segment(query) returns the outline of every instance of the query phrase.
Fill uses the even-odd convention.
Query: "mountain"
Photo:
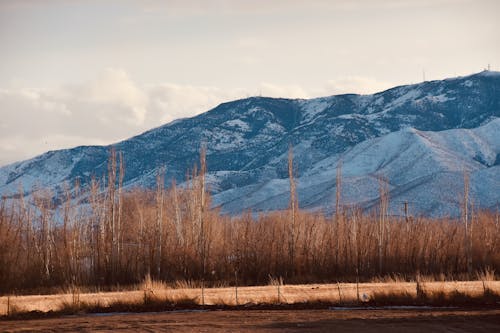
[[[493,209],[500,203],[500,117],[485,125],[474,129],[455,129],[438,132],[422,131],[409,128],[387,134],[381,137],[367,140],[347,150],[340,158],[336,155],[320,160],[297,179],[297,187],[302,207],[310,209],[321,209],[331,213],[335,199],[336,173],[337,166],[341,159],[342,181],[342,201],[346,204],[355,204],[369,208],[379,203],[379,176],[388,179],[392,214],[402,214],[403,202],[409,202],[411,212],[425,213],[434,216],[453,215],[457,214],[464,187],[464,169],[470,175],[470,192],[475,204]],[[238,211],[241,207],[259,210],[270,210],[274,207],[286,207],[289,199],[289,188],[288,179],[273,179],[262,184],[246,186],[217,194],[214,199],[218,202],[223,202],[228,211]],[[308,147],[298,146],[302,149],[308,150]]]
[[[125,187],[154,186],[159,168],[166,167],[166,180],[174,178],[181,184],[187,172],[197,162],[201,143],[207,146],[208,178],[215,205],[220,205],[225,212],[238,213],[246,209],[265,210],[286,208],[288,203],[287,154],[289,145],[293,146],[298,186],[299,203],[301,207],[331,211],[335,190],[335,174],[338,161],[343,160],[343,201],[368,208],[376,204],[378,193],[378,176],[388,178],[393,213],[397,213],[401,201],[408,200],[415,213],[438,215],[457,214],[463,185],[463,173],[466,169],[471,175],[471,193],[477,206],[495,208],[500,202],[499,164],[500,72],[485,71],[469,76],[397,87],[371,95],[339,95],[309,100],[255,97],[224,103],[209,111],[192,118],[178,120],[113,145],[117,151],[123,152],[125,163]],[[32,159],[0,167],[0,194],[6,196],[16,195],[21,186],[28,196],[34,185],[51,189],[60,194],[64,182],[72,182],[78,178],[85,187],[92,175],[99,176],[106,174],[110,146],[84,146],[71,149],[48,152]]]

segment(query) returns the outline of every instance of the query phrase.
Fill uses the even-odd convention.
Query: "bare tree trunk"
[[[51,258],[52,250],[51,252],[52,238],[52,219],[50,215],[51,206],[50,201],[51,195],[40,190],[33,194],[35,198],[35,203],[39,211],[40,217],[40,229],[41,235],[39,244],[38,251],[41,256],[43,265],[44,277],[47,283],[49,282],[51,277]]]
[[[382,274],[383,272],[384,257],[385,255],[384,251],[386,244],[386,224],[388,205],[388,185],[387,180],[383,177],[379,177],[379,182],[380,204],[379,218],[378,233],[378,246],[379,268],[379,273]]]
[[[296,252],[295,254],[296,240],[296,221],[297,207],[296,186],[294,177],[293,154],[293,148],[290,144],[288,154],[288,171],[290,186],[290,210],[291,214],[289,228],[289,258],[290,272],[292,276],[295,275],[295,260]]]
[[[92,209],[91,234],[92,241],[91,242],[91,250],[93,254],[93,271],[95,283],[99,286],[102,275],[102,265],[104,254],[103,246],[105,238],[106,217],[105,204],[105,200],[99,197],[99,190],[100,186],[99,182],[92,178],[90,192],[90,201]]]
[[[172,185],[172,192],[174,204],[175,217],[174,221],[176,230],[177,239],[180,246],[184,246],[183,228],[182,225],[181,217],[181,213],[179,205],[177,190],[175,180],[173,180]]]
[[[205,190],[206,158],[206,149],[203,145],[200,151],[200,172],[198,177],[199,195],[200,199],[198,205],[199,210],[198,214],[199,222],[199,237],[200,259],[201,271],[202,277],[201,281],[202,289],[202,305],[206,304],[205,303],[204,296],[204,288],[206,269],[206,246],[204,218],[205,208]]]
[[[70,256],[71,260],[70,264],[71,268],[70,276],[71,284],[75,286],[82,282],[82,268],[80,264],[80,260],[82,255],[82,243],[85,238],[85,226],[81,216],[77,215],[77,212],[75,212],[75,207],[71,205],[68,206],[68,211],[71,233],[71,248],[70,250],[71,254]],[[74,197],[77,198],[80,196],[79,189],[80,189],[80,185],[77,179],[74,186]],[[69,200],[71,203],[72,198],[70,193]]]
[[[338,165],[337,163],[336,178],[336,196],[335,209],[335,213],[336,223],[338,223],[339,222],[341,206],[341,198],[342,178],[342,160],[339,160]]]
[[[121,270],[122,266],[122,247],[123,241],[122,218],[122,211],[123,199],[122,192],[124,173],[124,165],[123,152],[119,152],[119,164],[118,187],[118,192],[117,215],[117,232],[116,241],[117,243],[116,248],[117,266],[117,270]]]
[[[108,240],[110,249],[109,248],[110,254],[108,254],[111,268],[111,284],[116,282],[117,254],[117,248],[116,203],[116,152],[114,148],[111,148],[110,157],[108,164],[108,198],[109,210],[108,221],[109,227],[107,231],[109,232]]]
[[[157,180],[156,205],[157,215],[157,260],[156,265],[157,277],[161,279],[161,268],[162,254],[163,218],[164,193],[164,169],[162,168],[158,171]]]
[[[71,195],[69,187],[66,183],[65,186],[65,198],[63,220],[63,253],[64,257],[63,265],[66,269],[65,276],[66,283],[74,277],[74,253],[69,245],[70,241],[68,238],[70,219],[71,199]]]
[[[336,245],[335,264],[338,269],[340,265],[340,253],[341,243],[340,245],[341,237],[341,214],[340,210],[341,200],[342,175],[342,162],[340,159],[337,165],[336,176],[336,191],[335,214]]]
[[[23,221],[25,219],[26,235],[26,265],[27,269],[31,268],[32,259],[34,254],[33,251],[33,246],[34,242],[33,237],[33,222],[31,216],[31,212],[27,209],[24,196],[24,189],[21,183],[19,186],[19,191],[21,210],[20,214]]]
[[[472,273],[472,269],[471,246],[471,235],[469,221],[469,195],[470,181],[468,172],[464,170],[464,189],[463,208],[464,230],[465,231],[464,238],[464,247],[465,251],[466,263],[467,272],[470,278]]]
[[[359,287],[359,274],[360,258],[359,254],[358,235],[358,210],[355,208],[353,208],[352,213],[352,230],[351,228],[352,233],[352,237],[354,249],[355,265],[356,265],[355,269],[356,277],[356,286],[357,300],[358,304],[360,302]]]

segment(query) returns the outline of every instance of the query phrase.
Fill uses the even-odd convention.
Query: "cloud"
[[[225,90],[215,87],[193,86],[167,83],[143,87],[134,82],[124,70],[110,68],[105,70],[93,80],[83,83],[62,86],[55,90],[41,89],[0,89],[0,165],[31,157],[49,150],[72,147],[78,145],[107,144],[121,140],[178,118],[193,116],[210,109],[225,101],[243,97],[247,94],[241,89]]]
[[[243,0],[214,0],[210,1],[200,0],[147,0],[140,3],[143,12],[147,13],[188,16],[201,16],[214,14],[223,15],[235,15],[264,14],[273,13],[282,14],[282,12],[319,10],[326,11],[352,11],[378,9],[407,9],[436,7],[442,5],[457,5],[463,3],[469,3],[474,0],[311,0],[306,2],[301,0],[277,0],[273,1],[263,0],[255,0],[251,1]]]
[[[261,83],[260,88],[259,95],[268,97],[285,98],[308,98],[312,96],[301,87],[297,85],[279,85],[268,83]]]
[[[244,49],[261,49],[268,46],[269,44],[268,42],[261,38],[252,37],[248,36],[249,37],[241,37],[236,40],[235,45],[237,47]]]
[[[143,124],[146,114],[146,109],[148,102],[148,98],[140,88],[131,80],[126,72],[122,70],[109,68],[105,70],[97,79],[88,84],[76,88],[75,92],[79,94],[81,101],[87,101],[91,103],[110,105],[118,105],[128,111],[124,119],[132,124],[136,123]]]
[[[345,94],[349,93],[366,94],[370,94],[382,91],[387,89],[393,86],[393,84],[385,81],[381,81],[371,78],[355,76],[348,76],[344,77],[341,77],[337,79],[327,81],[324,89],[327,94]]]
[[[148,89],[148,93],[150,100],[148,118],[148,123],[154,127],[153,123],[170,121],[178,118],[189,117],[207,111],[221,103],[226,101],[244,97],[246,92],[242,89],[238,89],[226,90],[215,87],[205,86],[181,85],[177,84],[167,83],[153,86]]]

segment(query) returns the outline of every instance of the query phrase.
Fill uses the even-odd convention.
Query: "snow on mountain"
[[[463,186],[461,175],[464,169],[471,173],[471,191],[477,203],[484,207],[494,207],[499,204],[500,194],[498,183],[500,159],[499,155],[500,73],[486,71],[469,76],[397,87],[372,95],[349,94],[303,100],[256,97],[225,103],[199,116],[175,121],[113,145],[116,150],[123,152],[126,168],[124,181],[125,187],[144,186],[153,188],[159,168],[166,167],[166,180],[173,178],[182,184],[186,173],[198,160],[200,145],[207,146],[208,177],[214,197],[214,203],[229,213],[238,213],[245,209],[266,210],[287,208],[288,202],[287,155],[289,145],[293,145],[300,203],[303,208],[332,210],[336,165],[341,158],[343,165],[343,198],[346,203],[356,203],[368,208],[376,203],[378,196],[378,176],[382,175],[388,178],[395,211],[399,200],[411,201],[415,212],[437,215],[458,214],[457,198]],[[110,146],[90,146],[49,152],[27,161],[19,162],[0,168],[0,195],[10,197],[22,189],[28,196],[34,186],[51,189],[56,196],[63,190],[63,184],[79,179],[84,187],[93,176],[100,177],[106,174]]]
[[[472,130],[464,129],[456,129],[438,132],[425,132],[410,128],[391,133],[378,138],[367,140],[351,148],[343,154],[329,157],[317,163],[297,180],[300,205],[305,208],[331,210],[335,199],[336,185],[336,169],[340,160],[342,164],[342,201],[346,204],[354,204],[369,208],[377,203],[379,187],[379,177],[385,177],[389,183],[392,214],[400,214],[403,201],[411,202],[414,212],[423,212],[439,216],[456,214],[459,209],[464,186],[463,182],[464,172],[470,173],[471,183],[471,195],[479,206],[492,207],[499,203],[500,179],[500,164],[496,157],[500,155],[500,117],[485,125]],[[252,185],[233,191],[215,195],[214,201],[224,205],[231,210],[238,208],[257,210],[265,210],[275,207],[286,208],[289,196],[288,179],[273,179],[258,188]]]

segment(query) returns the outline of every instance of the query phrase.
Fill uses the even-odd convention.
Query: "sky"
[[[309,98],[345,93],[374,93],[397,85],[421,82],[425,73],[427,81],[476,73],[490,65],[492,70],[500,70],[500,1],[494,0],[260,0],[142,0],[0,0],[0,165],[32,157],[47,151],[81,145],[108,144],[119,141],[179,118],[192,116],[207,111],[222,102],[256,95],[293,98]]]

